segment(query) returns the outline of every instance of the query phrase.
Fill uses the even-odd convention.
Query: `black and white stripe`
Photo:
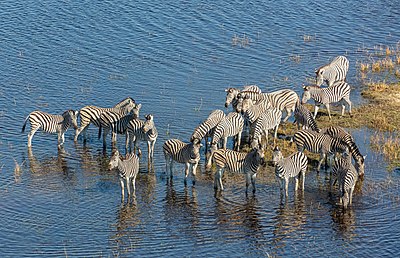
[[[295,178],[295,192],[298,188],[298,180],[302,177],[302,189],[304,192],[305,173],[307,169],[308,160],[305,154],[301,152],[297,152],[285,158],[284,158],[282,153],[277,146],[276,146],[273,152],[272,157],[272,162],[275,167],[275,173],[280,185],[280,189],[281,197],[283,196],[283,190],[285,190],[285,197],[288,198],[288,186],[290,178]]]
[[[26,126],[28,120],[29,120],[31,127],[30,133],[28,135],[28,147],[31,147],[32,143],[32,139],[34,135],[39,129],[47,133],[58,133],[58,148],[63,144],[65,140],[64,135],[68,128],[72,126],[76,129],[78,127],[77,122],[78,111],[71,110],[67,110],[61,115],[55,115],[40,111],[34,111],[29,114],[26,118],[23,125],[22,130],[22,134],[25,130]]]
[[[244,120],[242,116],[235,112],[231,112],[216,126],[214,132],[211,143],[211,147],[212,151],[217,149],[217,145],[222,138],[223,142],[223,148],[225,149],[227,145],[227,138],[232,136],[236,136],[236,139],[234,149],[239,150],[240,146],[241,136],[243,129],[244,124]]]
[[[345,108],[345,104],[349,105],[348,106],[350,116],[351,114],[351,108],[352,104],[350,100],[350,93],[351,89],[350,85],[345,82],[338,82],[327,88],[321,88],[317,86],[304,86],[303,88],[304,90],[301,101],[303,105],[310,99],[314,99],[315,103],[314,110],[314,119],[316,118],[318,110],[320,105],[324,105],[327,109],[329,117],[331,120],[330,105],[331,103],[335,103],[340,102],[342,105],[342,110],[341,114],[344,115]]]
[[[200,143],[185,143],[178,139],[171,139],[166,141],[163,145],[163,150],[166,162],[166,172],[170,171],[170,176],[172,179],[173,173],[173,162],[175,161],[179,163],[185,163],[185,178],[184,182],[187,183],[187,178],[189,174],[189,170],[191,170],[193,178],[193,184],[195,184],[195,179],[196,171],[200,158],[200,147],[203,145]]]
[[[76,129],[74,141],[77,141],[79,135],[83,132],[86,139],[86,132],[88,127],[92,122],[96,127],[100,127],[99,120],[102,113],[106,111],[110,111],[124,115],[128,114],[135,106],[135,100],[129,97],[121,101],[111,108],[105,108],[89,105],[91,106],[86,106],[82,108],[79,112],[80,120],[80,127]]]
[[[226,94],[227,92],[225,104],[226,109],[231,103],[234,111],[236,109],[239,102],[239,101],[237,97],[239,93],[245,94],[247,93],[252,96],[255,95],[261,94],[262,93],[259,87],[255,85],[246,85],[248,86],[244,86],[243,90],[241,90],[237,88],[229,88],[225,89]]]
[[[319,132],[320,130],[311,112],[305,106],[301,104],[299,100],[298,100],[296,104],[296,107],[294,111],[294,115],[298,128],[298,130],[303,129],[310,129],[316,132]]]
[[[357,171],[359,176],[363,176],[365,171],[365,159],[366,157],[362,155],[353,137],[344,128],[337,126],[330,126],[330,127],[322,129],[321,133],[327,134],[334,138],[336,138],[340,140],[348,145],[349,151],[353,158],[355,162],[355,167]]]
[[[135,185],[135,181],[139,171],[139,157],[133,153],[127,154],[125,158],[121,158],[118,149],[112,155],[109,164],[109,170],[116,168],[118,169],[121,188],[121,192],[122,200],[124,200],[124,181],[126,182],[127,192],[129,197],[131,194],[130,185],[132,184],[133,189],[132,193],[134,196],[136,188]]]
[[[145,120],[135,119],[131,119],[127,127],[126,149],[130,148],[132,152],[132,142],[134,142],[134,150],[136,150],[137,142],[140,141],[146,141],[148,149],[148,160],[153,162],[154,154],[154,149],[156,141],[158,137],[158,132],[154,122],[154,117],[151,113],[145,116]]]
[[[211,168],[213,162],[216,164],[217,168],[214,181],[214,187],[217,191],[219,185],[219,189],[223,190],[222,178],[224,170],[227,169],[232,172],[237,173],[244,173],[246,177],[246,194],[251,181],[253,188],[253,193],[255,193],[256,189],[255,183],[258,170],[260,165],[265,164],[264,157],[264,153],[262,149],[257,148],[248,153],[243,152],[239,152],[227,149],[220,149],[213,152],[207,164],[207,169]]]
[[[309,151],[313,153],[320,153],[320,158],[319,163],[316,171],[320,171],[321,166],[323,162],[328,156],[326,155],[331,156],[336,153],[342,153],[348,151],[348,146],[340,140],[332,137],[326,134],[318,133],[312,131],[306,130],[298,130],[294,135],[294,141],[296,144],[298,151],[302,152],[305,150]]]
[[[315,71],[316,75],[316,85],[321,86],[325,81],[329,87],[333,85],[336,82],[341,81],[345,81],[349,67],[349,63],[348,59],[344,56],[336,56],[330,63],[326,65],[322,66]]]
[[[273,108],[268,109],[260,115],[253,125],[253,133],[251,147],[254,148],[258,146],[258,145],[262,145],[262,136],[265,136],[266,142],[268,145],[268,132],[270,129],[274,129],[274,144],[277,137],[277,133],[279,125],[281,121],[282,116],[282,112],[281,111],[277,109],[272,107]]]
[[[332,169],[331,190],[336,178],[339,186],[340,200],[340,204],[345,208],[350,204],[352,204],[352,198],[355,186],[358,179],[358,173],[354,167],[351,162],[351,156],[346,153],[344,155],[336,159]]]

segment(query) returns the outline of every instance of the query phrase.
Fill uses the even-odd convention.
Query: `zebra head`
[[[64,124],[64,126],[69,127],[71,124],[76,130],[78,127],[77,119],[79,112],[79,111],[70,110],[66,110],[62,115],[63,117],[63,121],[59,124]]]
[[[319,68],[315,71],[316,75],[316,84],[317,86],[321,86],[323,84],[324,80],[325,66],[323,66]]]
[[[118,164],[120,160],[120,155],[118,150],[117,150],[114,152],[113,153],[108,165],[108,170],[111,170],[118,167]]]
[[[233,88],[227,88],[229,89],[225,89],[226,94],[227,92],[225,106],[227,108],[237,96],[237,95],[240,91],[239,89]]]
[[[276,166],[277,165],[279,161],[283,159],[283,155],[278,146],[277,146],[273,149],[272,158],[272,162],[273,166]]]
[[[154,124],[153,115],[151,114],[149,114],[145,116],[146,121],[145,122],[142,128],[143,132],[146,133],[149,131],[154,128]]]
[[[365,170],[365,163],[364,163],[366,156],[359,156],[361,157],[356,157],[355,160],[355,167],[357,171],[359,176],[361,177],[364,176]]]
[[[130,112],[132,113],[133,117],[133,119],[137,119],[139,116],[140,110],[142,106],[141,104],[137,104],[137,106],[136,104]]]
[[[253,107],[253,101],[250,97],[249,95],[245,94],[242,101],[241,100],[240,106],[240,110],[241,114],[243,115],[252,105]],[[237,109],[239,108],[239,104],[237,108]],[[240,111],[238,111],[236,111],[238,112]]]
[[[308,100],[311,99],[311,93],[310,91],[311,87],[309,86],[303,86],[304,91],[301,98],[301,104],[303,104],[307,103]]]
[[[202,146],[201,142],[193,142],[195,143],[191,143],[192,147],[191,149],[190,147],[190,159],[195,160],[201,159],[200,158],[200,149],[203,145]]]

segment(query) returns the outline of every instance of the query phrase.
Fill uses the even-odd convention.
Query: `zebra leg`
[[[285,177],[285,195],[286,201],[288,198],[288,190],[289,178],[287,177]]]
[[[237,135],[237,142],[236,140],[237,147],[237,151],[240,151],[241,139],[242,132],[239,132]]]
[[[32,147],[31,146],[32,139],[34,135],[36,132],[40,127],[36,127],[38,128],[32,128],[29,134],[28,135],[28,147]]]
[[[198,164],[198,162],[196,162],[196,163],[192,165],[192,173],[193,181],[193,185],[195,185],[196,179],[196,172]]]
[[[246,181],[246,196],[248,192],[248,189],[251,179],[250,173],[246,173],[245,175]]]
[[[296,193],[298,189],[299,179],[296,175],[295,180],[295,191]]]
[[[124,183],[123,178],[120,178],[121,192],[121,197],[122,195],[121,199],[122,197],[121,201],[124,201]]]
[[[154,151],[156,140],[156,139],[152,142],[151,151],[151,160],[153,163],[154,155]]]
[[[187,178],[189,174],[189,172],[191,165],[190,163],[186,162],[185,165],[185,173],[184,184],[186,187],[187,183]]]
[[[305,178],[305,172],[307,171],[303,170],[301,171],[302,183],[302,191],[304,192]]]
[[[352,110],[351,112],[352,106],[352,101],[351,103],[350,99],[348,95],[347,97],[343,98],[346,103],[347,103],[349,111],[349,115],[352,116]],[[342,117],[344,114],[345,108],[343,104],[342,109]]]
[[[329,118],[330,121],[331,119],[330,106],[330,104],[325,104],[325,106],[327,110]]]
[[[256,180],[256,175],[257,175],[255,172],[253,175],[252,173],[251,180],[251,181],[253,189],[253,195],[256,191],[256,184],[255,186]]]
[[[349,203],[351,206],[352,202],[352,198],[354,189],[354,186],[350,188],[349,193]]]
[[[109,129],[107,128],[103,128],[103,149],[107,148],[106,147],[106,136],[108,135],[109,131]]]
[[[326,154],[325,153],[321,153],[320,156],[319,164],[318,164],[317,168],[317,172],[320,172],[320,169],[323,162],[326,158]]]
[[[314,106],[314,118],[315,120],[319,109],[319,107],[316,103]]]
[[[136,188],[135,184],[137,173],[131,180],[132,184],[133,194],[135,197],[136,193]]]
[[[112,134],[111,138],[112,136],[112,145],[116,145],[117,138],[117,134],[116,133],[112,131],[111,136]]]
[[[223,137],[223,149],[226,149],[227,147],[227,141],[228,137]]]
[[[147,141],[148,153],[148,163],[151,159],[151,145],[150,141]]]

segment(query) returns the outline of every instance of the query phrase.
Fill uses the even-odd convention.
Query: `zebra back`
[[[274,107],[281,111],[285,109],[288,110],[294,110],[298,99],[299,99],[297,93],[292,90],[286,89],[282,89],[284,90],[280,90],[273,92],[267,94],[268,99],[273,107]]]
[[[316,85],[321,86],[325,80],[329,87],[333,85],[333,83],[337,82],[338,81],[345,81],[349,67],[349,63],[348,59],[344,56],[336,56],[330,63],[326,65],[322,66],[315,71],[316,75]]]
[[[348,150],[347,145],[338,139],[330,137],[329,135],[318,133],[312,131],[304,130],[298,130],[294,135],[294,141],[299,151],[303,151],[305,149],[311,152],[316,153],[321,153],[319,152],[332,154],[338,152],[342,153]]]
[[[254,149],[248,153],[242,152],[238,152],[233,150],[225,149],[218,149],[212,153],[212,156],[210,157],[219,168],[227,168],[229,171],[237,173],[257,173],[260,165],[264,164],[264,152],[260,149]]]
[[[222,137],[223,138],[237,135],[238,133],[242,132],[244,124],[244,120],[242,116],[239,114],[235,112],[231,112],[224,118],[222,120],[216,127],[212,138],[212,145],[216,145]]]
[[[211,133],[209,132],[219,124],[225,117],[225,113],[221,110],[217,109],[217,110],[212,111],[207,118],[207,119],[197,126],[191,136],[190,141],[190,142],[194,142],[195,140],[200,141],[207,135]]]

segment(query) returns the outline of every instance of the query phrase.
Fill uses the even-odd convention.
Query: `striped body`
[[[325,81],[329,87],[333,85],[336,82],[341,81],[345,81],[349,67],[349,63],[348,59],[344,56],[338,56],[333,59],[330,63],[319,68],[315,71],[316,75],[316,85],[321,86]]]
[[[244,124],[244,120],[242,116],[239,114],[235,112],[230,112],[215,128],[214,133],[212,138],[211,145],[212,150],[216,150],[217,149],[217,145],[222,138],[223,140],[223,148],[226,149],[227,142],[227,138],[233,136],[237,136],[237,139],[235,143],[236,145],[236,149],[239,150],[240,146],[240,144],[241,136]]]
[[[300,103],[300,101],[297,101],[295,110],[294,111],[294,115],[298,128],[298,130],[303,129],[310,129],[316,132],[319,132],[320,130],[318,127],[316,122],[312,114],[305,106]]]
[[[348,145],[349,151],[353,158],[355,162],[355,167],[357,171],[359,176],[363,176],[365,171],[365,157],[361,154],[359,149],[355,142],[353,137],[344,129],[338,126],[331,126],[327,128],[325,128],[320,132],[329,135],[334,138],[336,138],[340,140]]]
[[[284,158],[281,152],[277,146],[273,152],[272,157],[272,161],[275,167],[275,173],[280,185],[281,198],[283,194],[283,190],[285,190],[285,197],[288,198],[288,184],[290,178],[295,178],[295,192],[298,188],[298,181],[301,176],[302,180],[302,189],[304,192],[305,173],[307,169],[308,160],[305,154],[301,152],[297,152],[293,154],[288,157]]]
[[[264,164],[264,153],[262,149],[253,149],[250,153],[239,152],[231,150],[225,149],[220,149],[213,152],[207,165],[207,168],[210,169],[213,161],[217,167],[217,171],[215,175],[214,183],[214,187],[217,191],[219,185],[219,189],[223,190],[222,177],[224,170],[227,169],[232,172],[239,173],[244,173],[246,177],[246,194],[251,181],[253,188],[253,193],[256,191],[255,182],[257,171],[258,173],[259,166]]]
[[[202,138],[206,138],[206,144],[207,142],[207,138],[212,135],[215,128],[225,117],[225,113],[221,110],[216,110],[212,111],[207,118],[207,119],[197,126],[191,136],[190,141],[191,142],[201,142]]]
[[[111,111],[123,115],[127,114],[136,106],[135,102],[132,98],[128,97],[117,104],[111,108],[105,108],[94,106],[86,106],[82,108],[79,112],[80,118],[80,127],[76,131],[74,141],[77,141],[79,134],[83,131],[86,136],[86,131],[88,127],[91,123],[97,127],[101,126],[99,121],[100,117],[103,112],[109,112]]]
[[[332,170],[331,189],[336,179],[337,179],[339,187],[340,197],[340,203],[345,209],[350,204],[352,204],[352,196],[354,191],[355,185],[358,179],[358,173],[354,167],[351,162],[351,156],[346,154],[336,160]]]
[[[270,129],[274,129],[274,142],[275,144],[275,139],[277,139],[277,135],[278,127],[281,121],[282,116],[282,112],[279,110],[275,108],[270,108],[260,115],[260,116],[255,122],[253,126],[254,131],[253,135],[253,139],[251,145],[252,148],[256,148],[258,145],[262,144],[262,137],[264,134],[266,141],[267,145],[268,143],[268,132]]]
[[[31,147],[32,143],[32,139],[34,135],[39,129],[47,133],[58,133],[58,147],[61,147],[65,140],[64,135],[68,128],[72,126],[77,129],[77,111],[71,110],[67,110],[61,115],[55,115],[40,111],[34,111],[29,114],[26,118],[22,128],[22,132],[24,132],[28,120],[29,120],[31,127],[30,133],[28,135],[28,147]]]
[[[135,194],[135,182],[137,175],[139,171],[139,158],[136,154],[132,153],[126,155],[125,159],[121,158],[118,151],[115,151],[112,156],[109,163],[109,170],[117,168],[119,172],[119,177],[121,186],[121,190],[122,200],[124,200],[124,182],[126,182],[128,196],[131,195],[130,184],[132,184],[133,190],[132,194]]]
[[[351,89],[350,85],[345,82],[338,82],[327,88],[321,88],[317,86],[303,86],[304,91],[302,97],[302,104],[304,104],[310,99],[314,99],[315,103],[314,112],[314,118],[315,120],[320,105],[324,105],[327,109],[329,117],[331,119],[330,108],[330,104],[340,102],[342,103],[342,110],[341,114],[344,115],[345,107],[345,102],[348,106],[350,116],[351,114],[351,106],[352,104],[350,100],[350,93]]]
[[[302,152],[305,150],[309,151],[313,153],[320,153],[320,158],[319,163],[316,171],[320,171],[321,166],[323,162],[328,156],[326,155],[331,156],[336,153],[342,153],[348,150],[347,144],[344,143],[338,139],[330,137],[329,135],[318,133],[312,131],[304,130],[299,130],[294,135],[294,141],[296,144],[298,151]]]
[[[180,163],[185,163],[185,185],[186,185],[188,174],[189,176],[189,170],[191,169],[193,177],[193,184],[195,183],[195,179],[196,171],[200,158],[200,147],[203,145],[200,143],[191,143],[187,144],[178,139],[171,139],[166,141],[163,145],[163,150],[166,162],[166,171],[170,170],[170,177],[172,178],[173,161]]]
[[[136,149],[137,143],[139,141],[146,141],[148,149],[148,160],[153,162],[155,144],[158,136],[158,132],[154,123],[154,119],[153,115],[149,114],[145,116],[145,120],[135,119],[131,119],[127,127],[126,144],[126,149],[130,148],[132,151],[132,142],[134,142],[134,149]]]

